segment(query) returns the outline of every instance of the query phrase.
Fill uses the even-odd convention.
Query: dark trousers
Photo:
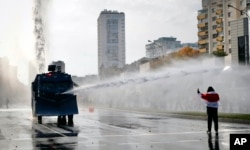
[[[207,107],[207,114],[208,118],[207,119],[208,127],[208,131],[211,131],[212,123],[213,120],[214,122],[214,128],[217,133],[218,131],[218,108]]]

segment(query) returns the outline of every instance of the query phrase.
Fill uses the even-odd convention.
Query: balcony
[[[207,51],[207,49],[205,48],[200,48],[199,51],[201,53],[206,53]]]
[[[219,42],[222,42],[224,38],[223,36],[219,36],[215,39]]]
[[[224,45],[217,45],[217,50],[224,50]]]
[[[223,32],[223,28],[221,27],[217,27],[216,30],[218,33]]]
[[[222,22],[222,18],[217,18],[216,21],[217,24],[221,24]]]
[[[218,3],[217,5],[218,7],[222,7],[224,5],[222,3]]]
[[[222,15],[223,10],[222,9],[218,9],[217,11],[216,9],[216,15]]]
[[[198,18],[196,19],[201,20],[206,18],[206,14],[201,14],[196,17]]]
[[[208,32],[206,31],[200,31],[199,33],[198,31],[198,36],[204,36],[208,35]]]
[[[202,28],[207,26],[209,24],[207,23],[203,22],[205,23],[200,23],[196,26],[199,28]]]
[[[208,43],[207,39],[203,40],[199,40],[198,43],[199,44],[201,45],[206,44]]]

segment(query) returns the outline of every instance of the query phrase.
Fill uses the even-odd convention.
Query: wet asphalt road
[[[250,125],[245,124],[223,123],[219,123],[219,135],[217,138],[213,132],[210,138],[206,133],[206,121],[202,120],[198,120],[174,118],[167,115],[157,114],[150,114],[102,109],[95,109],[92,111],[87,108],[80,109],[80,114],[74,116],[75,127],[63,126],[58,128],[56,122],[56,117],[49,117],[43,118],[43,124],[37,124],[37,120],[32,118],[31,111],[30,109],[0,109],[0,145],[1,149],[9,150],[22,149],[74,149],[99,150],[182,150],[208,150],[212,149],[225,150],[229,150],[229,137],[230,133],[250,133]]]

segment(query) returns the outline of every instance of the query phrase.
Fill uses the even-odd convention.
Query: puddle
[[[164,118],[150,117],[140,117],[140,119],[154,120],[161,120],[166,119],[168,118]]]
[[[143,126],[140,125],[138,124],[122,124],[118,125],[110,124],[110,125],[119,127],[129,129],[137,129]]]

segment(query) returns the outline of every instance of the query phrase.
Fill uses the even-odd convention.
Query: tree
[[[188,47],[184,47],[179,50],[180,51],[174,52],[172,53],[171,56],[179,58],[188,57],[194,57],[199,55],[201,53],[197,50],[192,49],[194,48]]]

